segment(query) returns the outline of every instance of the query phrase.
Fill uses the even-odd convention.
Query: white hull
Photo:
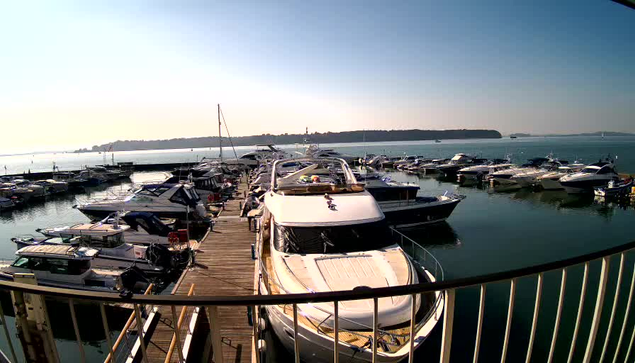
[[[298,324],[298,342],[301,361],[323,363],[332,362],[334,353],[333,349],[334,341],[330,336],[307,329],[303,324]],[[284,314],[280,305],[266,306],[269,322],[276,335],[288,351],[294,352],[295,344],[293,336],[293,320],[291,316]],[[340,337],[339,348],[339,360],[343,362],[372,362],[372,347],[361,349],[343,342]],[[441,295],[436,309],[429,319],[415,334],[415,350],[419,347],[442,317],[444,303],[444,299]],[[399,362],[409,355],[409,344],[406,344],[403,348],[394,353],[385,353],[379,347],[376,361],[388,363]],[[302,309],[300,304],[297,309]]]

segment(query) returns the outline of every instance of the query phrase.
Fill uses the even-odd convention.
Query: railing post
[[[482,332],[482,327],[484,315],[484,311],[486,291],[486,285],[482,284],[480,287],[480,293],[479,312],[477,326],[473,359],[473,363],[477,363],[480,349],[481,338]]]
[[[593,350],[600,322],[608,277],[610,257],[611,256],[602,258],[602,265],[598,290],[596,302],[593,319],[589,335],[589,338],[584,356],[583,363],[590,363],[593,354]]]
[[[2,324],[4,333],[10,350],[13,361],[14,362],[18,362],[17,356],[15,352],[15,351],[7,325],[6,318],[3,310],[1,304],[0,305],[0,323]]]
[[[70,310],[72,322],[80,354],[80,358],[81,362],[86,362],[86,357],[81,338],[78,325],[73,299],[69,299],[68,302]]]
[[[536,295],[534,307],[534,312],[532,320],[532,324],[528,346],[525,362],[530,363],[531,358],[532,354],[535,337],[541,302],[542,290],[544,275],[543,273],[539,273],[537,279]]]
[[[293,332],[294,340],[294,350],[295,362],[297,363],[301,363],[300,358],[298,335],[298,319],[297,304],[293,303],[293,322],[294,328]]]
[[[333,362],[338,363],[339,361],[339,303],[338,301],[334,301],[334,358]]]
[[[630,312],[633,294],[635,286],[635,263],[633,270],[627,303],[625,310],[624,318],[620,332],[618,342],[616,346],[615,353],[613,359],[613,363],[617,363],[617,361],[621,347],[626,328]],[[629,354],[630,352],[630,343],[629,345]],[[635,328],[634,331],[635,334]]]
[[[211,332],[212,345],[214,362],[217,363],[223,363],[224,358],[222,348],[222,340],[220,328],[220,322],[218,310],[218,306],[207,306],[208,314],[208,318],[210,326]]]
[[[373,330],[372,353],[372,363],[376,363],[377,361],[377,350],[378,346],[377,342],[378,336],[378,298],[373,298]]]
[[[618,277],[616,283],[615,293],[610,316],[609,323],[607,329],[603,346],[602,351],[599,362],[602,363],[604,360],[606,352],[610,338],[612,327],[614,322],[615,314],[620,293],[620,286],[622,281],[623,269],[625,261],[625,254],[621,252],[620,257],[620,261],[618,271]]]
[[[106,313],[104,303],[100,301],[100,311],[102,319],[102,323],[110,353],[111,356],[114,357],[114,350],[112,340],[110,336],[110,331]]]
[[[411,308],[410,321],[409,344],[409,362],[412,363],[414,362],[414,345],[415,329],[416,323],[415,325],[416,313],[417,309],[416,306],[417,298],[417,294],[411,294]]]
[[[558,335],[562,313],[566,288],[567,273],[567,269],[563,267],[562,273],[560,289],[557,310],[551,343],[547,362],[550,363],[552,362]]]
[[[144,338],[144,334],[143,330],[144,326],[140,309],[138,304],[134,304],[134,310],[136,323],[137,327],[140,346],[144,363],[148,363],[148,359],[147,355],[145,342]]]
[[[174,305],[171,305],[172,322],[174,331],[174,337],[176,342],[177,351],[180,363],[184,362],[180,336],[180,323],[182,319],[177,319],[176,308]],[[171,354],[169,352],[167,358],[171,358]],[[182,309],[181,315],[185,315],[182,313],[184,312]]]
[[[589,262],[584,263],[584,271],[581,289],[579,300],[578,309],[574,330],[571,340],[571,345],[567,361],[569,363],[571,363],[574,355],[577,337],[579,332],[580,323],[582,318],[583,309],[584,305],[584,301],[586,297],[586,290],[588,278],[589,268]]]
[[[501,356],[501,363],[505,363],[508,349],[509,338],[511,331],[511,326],[515,301],[515,296],[516,286],[517,282],[515,278],[510,281],[510,292],[508,308],[507,316],[506,327],[503,344],[503,350]]]
[[[445,315],[443,323],[443,329],[440,356],[440,363],[450,363],[450,358],[451,348],[453,328],[454,313],[455,297],[455,289],[445,290],[444,309]]]

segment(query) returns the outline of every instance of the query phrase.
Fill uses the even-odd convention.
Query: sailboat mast
[[[219,155],[221,162],[223,157],[222,154],[222,147],[221,120],[220,108],[220,104],[218,104],[218,119],[219,137]]]

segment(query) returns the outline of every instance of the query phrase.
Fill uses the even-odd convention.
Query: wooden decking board
[[[176,290],[176,295],[186,295],[191,285],[195,284],[194,295],[219,296],[254,294],[254,262],[251,258],[251,246],[255,241],[255,234],[250,232],[246,221],[238,217],[240,210],[239,206],[246,184],[240,184],[236,199],[229,201],[211,231],[199,245],[199,252],[196,256],[196,263],[205,267],[196,267],[185,272],[180,285]],[[251,362],[252,354],[253,328],[248,324],[246,307],[228,307],[218,308],[220,329],[222,338],[224,362]],[[150,363],[164,362],[172,336],[172,316],[170,307],[163,307],[159,310],[162,314],[161,320],[155,330],[147,350]],[[185,340],[190,319],[194,308],[187,308],[187,315],[180,331],[181,342]],[[178,354],[175,350],[171,362],[178,362]],[[177,306],[177,319],[181,308]]]

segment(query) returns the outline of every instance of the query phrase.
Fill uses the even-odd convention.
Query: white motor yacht
[[[470,156],[463,153],[458,153],[453,156],[448,162],[437,166],[437,171],[447,177],[457,176],[456,175],[459,170],[469,166],[483,164],[487,161],[484,159],[478,159]]]
[[[357,181],[346,163],[340,159],[313,159],[313,165],[282,178],[272,177],[272,187],[264,196],[264,207],[257,247],[261,274],[260,294],[285,294],[342,291],[433,282],[437,279],[429,270],[419,268],[393,239],[384,219],[384,215],[374,199]],[[378,299],[379,346],[377,356],[380,362],[398,362],[409,354],[410,316],[413,302],[410,295]],[[333,303],[298,304],[298,342],[300,359],[306,361],[329,361],[333,359],[334,334]],[[339,302],[339,352],[341,361],[371,361],[372,347],[368,343],[373,334],[373,300],[358,300]],[[417,320],[414,324],[414,348],[418,347],[429,335],[442,315],[443,303],[441,293],[422,294],[416,301]],[[294,346],[293,333],[294,319],[291,305],[271,305],[266,307],[272,328],[285,346],[292,351]],[[322,163],[341,164],[344,176],[318,177],[314,170],[334,169]]]
[[[258,166],[261,161],[269,159],[272,160],[285,159],[291,157],[291,155],[283,150],[279,149],[272,144],[260,144],[256,146],[256,150],[246,153],[242,155],[237,159],[226,159],[225,162],[229,164],[238,164],[248,166],[252,168]]]
[[[130,212],[119,216],[118,214],[112,218],[107,218],[97,223],[83,223],[67,226],[44,228],[35,230],[47,237],[65,237],[88,236],[95,240],[99,239],[105,241],[121,238],[123,242],[135,245],[149,245],[153,244],[166,245],[171,245],[167,235],[175,231],[152,213],[144,212]]]
[[[542,189],[547,190],[559,190],[564,189],[561,183],[560,184],[560,179],[565,176],[573,173],[578,172],[584,168],[584,165],[576,162],[572,164],[561,166],[557,170],[549,172],[537,178],[537,182],[541,185]]]
[[[608,161],[600,161],[600,162],[589,165],[579,172],[564,176],[560,179],[560,183],[569,194],[593,193],[594,188],[607,186],[610,181],[619,181],[619,175],[616,171],[613,163]]]
[[[48,195],[63,193],[67,192],[69,188],[69,184],[67,182],[54,180],[55,179],[47,179],[43,180],[35,181],[34,184],[38,185],[43,187]]]
[[[481,182],[491,173],[510,168],[514,166],[507,160],[499,159],[495,159],[486,164],[476,165],[467,167],[460,169],[457,173],[457,180],[459,183],[474,182]]]
[[[33,198],[39,198],[46,197],[47,193],[45,188],[39,185],[35,184],[28,180],[22,179],[13,179],[13,183],[16,187],[21,188],[30,196],[26,199]]]
[[[324,149],[315,144],[311,144],[306,150],[305,155],[310,158],[339,158],[344,160],[351,165],[359,160],[356,157],[340,153],[332,149]]]
[[[113,213],[122,211],[145,212],[150,212],[160,217],[185,219],[190,218],[196,218],[201,219],[206,217],[207,213],[198,195],[191,184],[183,183],[176,184],[150,184],[144,185],[129,196],[122,198],[106,199],[87,203],[76,206],[81,212],[88,216],[98,219],[102,219]]]
[[[64,245],[35,245],[19,249],[16,253],[17,257],[15,261],[9,265],[0,265],[0,279],[12,281],[15,273],[27,273],[34,274],[39,285],[62,288],[69,288],[82,290],[103,291],[117,291],[124,288],[134,291],[141,291],[148,286],[148,281],[142,275],[130,270],[99,268],[93,266],[93,262],[99,251],[93,248],[68,246]],[[133,279],[122,278],[125,273]]]

